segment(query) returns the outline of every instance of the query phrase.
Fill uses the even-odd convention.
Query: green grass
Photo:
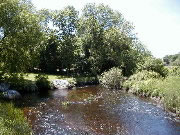
[[[71,78],[70,77],[59,75],[55,75],[45,74],[48,76],[48,80],[51,81],[57,79]],[[24,78],[28,80],[35,81],[35,77],[39,74],[33,73],[28,73],[24,75]]]
[[[32,134],[32,130],[28,124],[27,119],[25,119],[24,115],[22,111],[23,110],[17,109],[19,108],[14,107],[13,103],[7,103],[3,101],[0,101],[0,135],[30,135]]]
[[[76,84],[79,85],[89,84],[93,84],[97,83],[97,78],[95,77],[91,77],[79,76],[75,77],[77,76],[74,77],[70,76],[54,75],[46,74],[44,75],[48,76],[48,79],[50,82],[56,79],[63,79],[68,80],[71,84],[71,82]],[[33,73],[28,73],[24,75],[24,77],[26,80],[35,81],[35,77],[39,74]]]
[[[162,88],[160,89],[163,89],[163,94],[165,107],[173,112],[176,112],[180,117],[180,77],[176,77],[170,76],[172,77],[169,77],[166,79],[164,81],[161,85],[157,85]]]
[[[165,108],[175,113],[179,116],[180,116],[180,77],[176,76],[169,76],[165,78],[161,78],[149,77],[145,79],[139,79],[140,77],[135,74],[128,80],[124,83],[124,87],[128,87],[130,92],[132,92],[132,93],[146,97],[156,97],[161,98],[161,99],[163,102]],[[138,73],[139,75],[142,73]],[[135,77],[137,78],[134,78]]]
[[[166,67],[168,70],[168,75],[171,76],[180,76],[180,66],[166,66]]]

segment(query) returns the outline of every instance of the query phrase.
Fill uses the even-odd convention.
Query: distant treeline
[[[163,59],[163,60],[165,64],[165,65],[172,66],[180,66],[180,51],[178,54],[170,55],[166,55]]]

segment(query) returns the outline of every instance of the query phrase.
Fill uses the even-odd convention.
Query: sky
[[[37,9],[41,9],[43,8],[55,10],[60,10],[69,5],[74,6],[77,10],[81,11],[82,8],[88,3],[97,3],[95,4],[104,3],[105,5],[109,5],[112,9],[117,10],[129,21],[132,22],[135,27],[135,31],[137,34],[137,36],[147,48],[147,49],[151,51],[154,56],[158,58],[161,58],[167,55],[175,54],[180,52],[180,0],[32,0],[32,1],[34,5]]]

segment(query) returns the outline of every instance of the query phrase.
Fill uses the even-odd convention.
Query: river
[[[34,135],[180,135],[180,122],[176,120],[160,107],[156,105],[150,100],[142,98],[123,92],[114,92],[104,89],[99,86],[89,86],[91,87],[78,88],[71,90],[56,90],[47,92],[42,95],[36,94],[28,95],[24,96],[22,100],[15,104],[23,109],[24,113],[33,129]]]

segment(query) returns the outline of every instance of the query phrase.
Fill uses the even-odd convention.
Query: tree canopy
[[[124,18],[122,14],[112,9],[108,6],[102,4],[98,5],[92,4],[87,4],[82,10],[81,14],[72,6],[68,6],[61,10],[52,10],[44,9],[37,11],[29,0],[1,0],[0,5],[0,66],[1,70],[8,72],[19,72],[36,69],[45,72],[53,73],[59,71],[65,71],[69,73],[75,72],[81,74],[90,74],[97,75],[113,67],[118,67],[122,69],[123,74],[128,76],[135,72],[138,67],[138,63],[143,61],[143,57],[150,56],[149,52],[145,48],[138,39],[134,31],[134,26]]]
[[[40,46],[41,38],[43,34],[42,34],[38,16],[34,13],[34,9],[32,5],[29,1],[25,0],[1,0],[0,5],[0,26],[1,30],[0,51],[0,58],[1,68],[6,71],[11,72],[15,72],[24,70],[28,67],[31,66],[31,62],[33,61]]]

